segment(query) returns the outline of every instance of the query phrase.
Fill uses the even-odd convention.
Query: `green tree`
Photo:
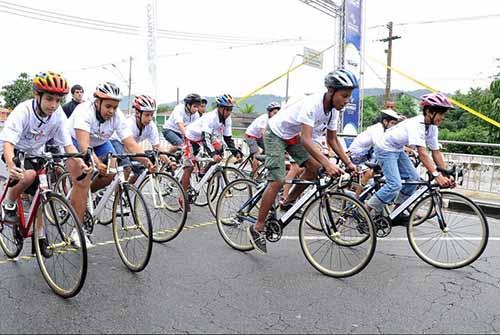
[[[415,98],[405,94],[401,94],[396,102],[396,111],[408,117],[412,117],[417,115],[419,110],[418,105]]]
[[[239,111],[242,113],[253,113],[255,109],[255,105],[252,104],[248,104],[246,103],[241,106],[239,106]]]
[[[15,108],[18,104],[33,97],[32,88],[32,81],[27,73],[21,73],[17,79],[11,84],[3,86],[0,95],[4,96],[5,102],[5,107],[11,109]]]
[[[166,104],[162,104],[160,105],[159,105],[157,109],[157,113],[164,113],[172,111],[174,107],[170,106]]]
[[[373,96],[365,96],[363,99],[363,113],[362,120],[363,128],[367,129],[366,128],[371,125],[374,124],[379,115],[379,112],[380,108],[377,99],[377,97]]]

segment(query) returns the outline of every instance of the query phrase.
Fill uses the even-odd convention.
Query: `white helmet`
[[[120,88],[115,84],[110,82],[104,82],[98,84],[94,93],[94,97],[102,99],[106,99],[120,101],[122,100],[122,96],[120,92]]]
[[[381,111],[382,120],[383,119],[392,119],[398,121],[401,119],[401,115],[394,110],[390,109],[385,109]]]

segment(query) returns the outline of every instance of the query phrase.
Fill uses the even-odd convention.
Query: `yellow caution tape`
[[[499,128],[500,128],[500,123],[477,111],[465,105],[454,99],[450,98],[451,101],[457,106],[465,110],[475,116]],[[393,67],[389,66],[385,63],[379,60],[369,56],[366,57],[388,68],[404,77],[433,92],[438,92],[438,90],[424,83]]]
[[[240,104],[254,94],[275,82],[284,77],[289,73],[294,71],[300,67],[304,65],[310,61],[317,58],[324,53],[333,47],[336,44],[333,44],[328,47],[320,52],[316,55],[306,59],[301,63],[293,67],[292,67],[285,72],[273,79],[260,86],[244,96],[240,98],[236,101],[236,104]]]

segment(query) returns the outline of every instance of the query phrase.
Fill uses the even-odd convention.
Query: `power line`
[[[5,1],[0,1],[1,12],[47,22],[59,24],[70,25],[81,28],[133,35],[140,33],[140,26],[124,24],[101,20],[92,19],[35,8],[16,4]],[[203,42],[226,43],[245,43],[259,41],[267,41],[260,38],[240,36],[220,35],[201,33],[195,33],[162,29],[158,29],[158,36],[163,38]],[[40,17],[41,12],[46,18]]]
[[[500,17],[500,14],[490,14],[488,15],[484,15],[465,17],[449,18],[430,20],[411,21],[407,22],[399,23],[394,23],[395,26],[416,25],[433,24],[438,23],[455,22],[468,21],[486,19],[495,18]],[[385,25],[375,25],[373,26],[367,27],[367,29],[371,29],[383,27],[387,26]]]

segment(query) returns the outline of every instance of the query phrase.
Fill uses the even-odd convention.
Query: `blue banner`
[[[345,0],[345,42],[344,67],[352,72],[356,75],[358,80],[360,80],[361,70],[361,47],[362,25],[362,0]],[[359,89],[353,91],[351,103],[347,105],[343,114],[343,132],[347,134],[358,134],[360,106],[360,98]]]

